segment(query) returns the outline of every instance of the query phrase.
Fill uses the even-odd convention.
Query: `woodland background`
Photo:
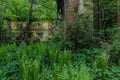
[[[120,80],[120,22],[120,0],[0,0],[0,80]]]

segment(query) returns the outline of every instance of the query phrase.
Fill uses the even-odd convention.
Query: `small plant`
[[[6,48],[7,50],[8,46],[3,46],[1,47],[0,48],[0,57],[4,57],[4,56],[6,52]]]
[[[107,71],[108,65],[109,56],[105,53],[103,52],[101,55],[96,57],[95,63],[97,67],[98,68],[102,70],[104,72],[106,69]]]
[[[70,80],[69,75],[68,68],[65,64],[62,68],[62,69],[59,75],[57,76],[59,76],[59,80]]]
[[[118,65],[120,66],[120,58],[118,61]]]
[[[102,52],[102,54],[96,56],[95,62],[94,62],[93,66],[93,70],[95,79],[101,78],[99,79],[105,79],[106,72],[108,69],[108,64],[109,56],[104,52]]]
[[[80,79],[78,80],[91,80],[91,78],[92,78],[88,68],[85,63],[82,63],[80,69]]]
[[[57,62],[59,50],[55,47],[48,47],[48,58],[50,62],[50,63],[52,66]]]
[[[27,45],[25,49],[21,49],[20,47],[20,51],[19,49],[17,53],[16,51],[16,53],[18,57],[18,62],[20,70],[23,76],[23,79],[26,80],[38,80],[39,78],[40,63],[40,59],[41,61],[39,54],[37,55],[39,56],[35,55],[35,53],[34,49],[32,53],[31,51],[35,45],[31,44],[28,46]],[[26,46],[24,45],[25,46],[20,46],[22,47]]]
[[[64,64],[68,64],[71,63],[72,59],[72,52],[70,51],[63,51],[65,52],[60,52],[58,56],[58,63],[63,66]]]

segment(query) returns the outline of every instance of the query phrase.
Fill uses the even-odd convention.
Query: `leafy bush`
[[[52,43],[57,44],[60,49],[65,50],[63,49],[72,50],[74,52],[78,51],[79,49],[86,48],[90,48],[94,46],[92,44],[94,40],[93,39],[93,28],[91,22],[92,24],[92,22],[91,18],[93,17],[88,14],[81,14],[78,19],[77,22],[76,22],[73,24],[66,27],[66,32],[62,32],[64,31],[63,28],[64,30],[64,25],[63,23],[65,22],[62,22],[55,27],[54,33],[53,33],[51,41]]]

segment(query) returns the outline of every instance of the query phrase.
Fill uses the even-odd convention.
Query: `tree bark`
[[[64,30],[64,37],[66,34],[66,32],[69,27],[70,26],[71,26],[76,22],[77,18],[77,14],[79,3],[78,1],[80,0],[64,0],[64,19],[65,23]]]
[[[78,8],[78,13],[77,11],[78,15],[84,13],[85,9],[84,4],[84,0],[79,0],[78,5],[79,3]]]
[[[71,31],[76,31],[75,28],[75,24],[77,19],[77,15],[79,3],[78,1],[80,0],[64,0],[64,23],[65,21],[64,28],[64,34],[63,32],[64,36],[64,41],[65,39],[64,43],[65,41],[65,45],[66,43],[70,38],[70,37],[74,35],[71,35]],[[66,44],[65,49],[67,49],[68,44],[67,46]],[[74,47],[74,49],[75,49],[75,48]]]
[[[69,23],[74,23],[75,22],[77,18],[76,19],[78,5],[79,1],[78,3],[79,0],[63,0],[65,1],[64,4],[65,9],[64,13],[65,11],[64,15],[65,13],[64,17],[65,21]]]

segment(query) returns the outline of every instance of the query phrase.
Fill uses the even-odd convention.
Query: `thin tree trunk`
[[[4,23],[4,18],[3,13],[6,11],[2,9],[0,12],[0,43],[1,45],[4,40],[3,36],[3,32],[2,28]],[[1,1],[1,6],[5,9],[3,4],[4,2],[4,0]]]
[[[32,36],[32,35],[31,31],[30,33],[31,25],[32,21],[31,23],[32,19],[33,7],[33,5],[35,0],[32,0],[31,3],[30,9],[28,17],[28,19],[26,27],[23,31],[16,39],[17,39],[17,43],[15,44],[19,45],[19,43],[21,43],[23,41],[27,43],[28,44],[29,44],[31,36]]]
[[[26,28],[26,30],[29,30],[31,27],[31,22],[32,24],[31,20],[32,18],[33,8],[34,0],[32,0],[29,13],[28,20]]]
[[[101,39],[103,41],[107,41],[111,39],[111,35],[105,31],[107,30],[105,29],[112,28],[117,22],[117,15],[116,17],[117,13],[117,8],[116,10],[117,6],[116,5],[117,1],[115,0],[110,1],[112,0],[93,0],[94,7],[93,12],[93,16],[94,22],[93,20],[94,26],[95,36],[100,38],[99,39],[97,42],[96,40],[97,44],[100,40]],[[99,33],[98,33],[101,29],[103,32],[101,36]],[[110,4],[114,1],[115,4],[111,4],[113,5]],[[119,21],[119,14],[118,16],[118,23]]]
[[[32,22],[32,18],[33,8],[34,0],[31,1],[30,11],[29,12],[27,24],[25,29],[24,30],[24,38],[26,43],[29,44],[30,40],[31,36],[32,38],[32,33],[30,31]]]
[[[32,22],[32,18],[33,8],[34,0],[32,0],[31,3],[30,9],[29,13],[28,20],[25,31],[25,39],[26,43],[28,43],[29,45],[30,39],[32,37],[32,33],[30,31]]]
[[[93,0],[94,7],[93,10],[93,19],[95,20],[93,20],[95,32],[97,32],[100,28],[100,23],[99,25],[100,21],[100,18],[99,20],[100,16],[99,5],[99,0]]]

